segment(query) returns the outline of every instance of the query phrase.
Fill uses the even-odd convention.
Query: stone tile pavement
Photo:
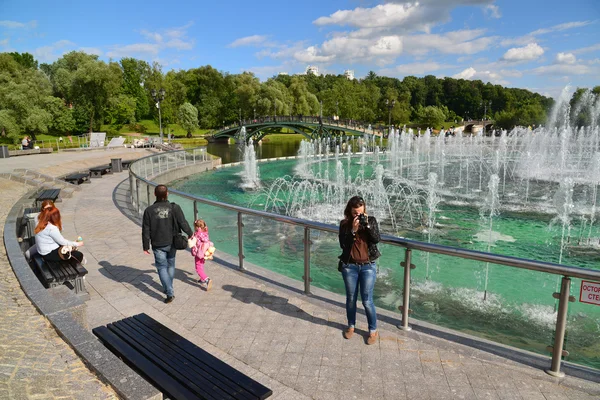
[[[64,232],[69,237],[83,236],[85,244],[83,250],[89,260],[87,282],[91,298],[87,304],[89,326],[93,327],[139,313],[145,312],[211,353],[271,388],[275,399],[336,399],[359,398],[380,399],[600,399],[600,385],[569,377],[557,380],[536,369],[478,350],[414,331],[404,332],[385,322],[380,325],[380,341],[372,346],[365,345],[363,335],[357,334],[350,340],[343,340],[341,333],[345,318],[342,297],[314,289],[318,296],[307,297],[288,287],[301,288],[301,283],[290,281],[253,266],[248,273],[241,273],[226,265],[235,263],[235,258],[219,254],[222,259],[207,263],[207,271],[215,283],[210,293],[199,288],[191,256],[186,252],[178,253],[174,303],[166,305],[152,257],[144,254],[141,248],[141,231],[131,210],[121,209],[127,197],[127,183],[125,174],[115,174],[96,181],[63,203],[60,208],[65,218]],[[363,315],[358,327],[366,328],[366,321]]]
[[[74,352],[58,335],[44,316],[40,315],[22,291],[7,259],[4,246],[0,246],[0,399],[113,399],[117,397],[112,389],[101,382],[86,367]],[[3,234],[5,219],[13,204],[28,191],[21,183],[0,179],[0,234]]]

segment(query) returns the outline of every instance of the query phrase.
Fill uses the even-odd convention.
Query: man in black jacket
[[[154,191],[156,199],[155,203],[145,209],[143,217],[142,233],[143,249],[145,253],[149,255],[150,244],[151,244],[155,259],[155,263],[162,286],[167,297],[164,303],[169,303],[174,300],[173,281],[175,270],[175,264],[176,250],[173,244],[173,238],[174,234],[179,233],[174,231],[174,220],[176,219],[178,225],[190,238],[193,234],[179,205],[168,202],[168,188],[164,185],[158,185]]]

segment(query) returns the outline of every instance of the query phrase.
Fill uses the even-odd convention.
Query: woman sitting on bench
[[[74,258],[84,265],[86,262],[85,258],[81,252],[77,250],[70,251],[70,257],[62,257],[59,253],[62,246],[81,247],[84,243],[81,241],[75,242],[66,240],[61,233],[62,227],[60,211],[54,206],[43,209],[39,216],[39,220],[34,232],[37,246],[37,251],[45,261],[60,261],[66,258]]]

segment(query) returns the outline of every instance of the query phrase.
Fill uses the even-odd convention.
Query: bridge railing
[[[315,124],[331,126],[358,131],[371,134],[386,135],[389,130],[389,126],[382,124],[372,124],[365,122],[352,119],[343,119],[332,117],[309,116],[299,115],[283,115],[281,116],[265,116],[252,119],[246,119],[224,126],[220,131],[225,131],[233,129],[238,129],[244,126],[248,127],[257,124],[277,124],[294,123]]]
[[[469,260],[473,260],[561,276],[560,291],[551,295],[558,300],[558,307],[552,351],[551,367],[545,371],[555,377],[565,376],[561,369],[567,322],[568,302],[576,300],[570,294],[571,278],[577,278],[600,282],[600,270],[595,270],[496,254],[418,241],[389,235],[381,235],[381,243],[404,249],[404,259],[399,266],[404,269],[402,294],[402,322],[398,329],[410,330],[409,321],[411,282],[411,270],[416,267],[412,262],[412,251],[418,251]],[[302,278],[304,285],[304,291],[307,295],[311,294],[311,231],[324,232],[338,234],[337,226],[287,216],[248,208],[207,199],[176,190],[170,189],[171,194],[192,203],[194,220],[198,219],[198,204],[201,204],[235,212],[237,217],[238,266],[241,271],[245,271],[244,262],[244,217],[256,217],[303,228],[304,232],[303,250],[304,272]],[[141,215],[151,200],[151,188],[157,186],[152,177],[167,170],[180,168],[192,163],[211,161],[212,157],[202,148],[156,154],[137,160],[130,167],[130,199],[133,206]]]

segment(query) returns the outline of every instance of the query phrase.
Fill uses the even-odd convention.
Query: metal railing
[[[409,313],[411,281],[411,271],[416,266],[411,262],[413,250],[485,262],[563,276],[559,292],[551,295],[559,301],[554,345],[552,351],[551,367],[545,371],[554,377],[563,377],[564,373],[560,371],[567,323],[568,302],[576,301],[570,294],[571,278],[580,278],[600,282],[600,271],[565,265],[520,258],[423,242],[382,234],[380,243],[405,248],[405,258],[399,265],[404,268],[403,291],[403,302],[400,308],[402,315],[402,323],[397,327],[409,332]],[[304,274],[303,278],[305,295],[311,294],[310,237],[311,230],[338,234],[337,226],[252,209],[203,198],[179,191],[170,189],[170,193],[192,201],[193,205],[194,219],[198,218],[198,203],[237,212],[237,220],[239,269],[244,272],[243,226],[243,216],[253,216],[304,228]],[[172,168],[180,168],[192,163],[209,161],[214,158],[202,148],[170,152],[146,157],[138,160],[130,165],[131,202],[141,214],[143,210],[140,206],[140,182],[145,183],[147,190],[147,204],[150,204],[150,186],[157,186],[149,179]]]

